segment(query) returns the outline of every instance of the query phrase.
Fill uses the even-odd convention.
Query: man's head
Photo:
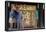
[[[16,10],[15,4],[11,4],[11,10]]]
[[[19,11],[19,7],[20,9],[19,5],[13,4],[11,4],[11,9],[14,10]]]
[[[18,5],[16,5],[16,10],[19,10],[20,6]]]

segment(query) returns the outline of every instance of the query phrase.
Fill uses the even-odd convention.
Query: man
[[[13,22],[16,23],[14,22],[16,21],[17,25],[17,30],[20,29],[20,25],[22,18],[21,20],[22,16],[22,12],[18,9],[20,8],[19,5],[12,4],[11,6],[11,10],[10,14],[11,12],[10,16],[11,18],[10,19],[12,20],[13,15],[14,17],[14,19],[17,19],[14,21],[9,22],[11,21],[8,22],[12,23],[10,25],[11,28],[13,26]]]
[[[15,13],[18,13],[16,15],[16,19],[17,27],[18,31],[21,27],[22,22],[21,24],[22,21],[22,12],[18,9],[20,8],[19,5],[16,5],[16,8]]]
[[[11,11],[9,13],[9,18],[10,28],[13,28],[13,23],[17,22],[16,21],[15,12],[14,13],[15,8],[14,4],[11,4]]]

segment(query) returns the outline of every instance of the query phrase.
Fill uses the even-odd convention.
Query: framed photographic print
[[[5,1],[5,30],[8,31],[16,31],[23,30],[27,30],[40,29],[45,29],[45,23],[44,18],[45,14],[44,16],[45,7],[45,3],[39,3],[29,2],[25,2],[13,1]]]

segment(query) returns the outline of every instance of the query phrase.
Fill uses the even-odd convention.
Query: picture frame
[[[35,2],[5,1],[5,29],[6,31],[19,31],[19,30],[34,30],[34,29],[45,29],[45,3],[35,3]],[[22,23],[20,24],[17,30],[17,23],[13,23],[14,24],[13,26],[15,25],[16,27],[15,28],[12,28],[12,29],[10,28],[10,23],[9,23],[9,13],[11,11],[12,4],[15,4],[15,5],[20,6],[20,10],[24,16],[22,17],[22,21],[21,21]],[[28,18],[31,18],[30,20],[28,20]],[[28,24],[28,21],[31,21],[29,22],[30,24]],[[35,12],[36,12],[36,15],[35,15]],[[25,20],[23,20],[24,18]],[[26,16],[26,15],[28,15]],[[18,17],[20,17],[18,16]],[[33,23],[31,24],[31,23]],[[21,27],[21,26],[23,26]],[[22,27],[24,27],[22,28]],[[30,15],[30,16],[29,15]],[[34,15],[35,15],[35,16]],[[26,19],[25,18],[26,18]],[[23,21],[23,22],[22,21]],[[23,24],[22,23],[23,23]],[[26,24],[27,23],[27,24]],[[21,24],[22,24],[22,25]],[[21,28],[20,27],[21,27]],[[10,29],[9,28],[10,28]]]

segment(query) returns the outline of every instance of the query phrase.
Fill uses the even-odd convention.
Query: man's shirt
[[[21,13],[16,11],[12,11],[11,13],[10,11],[9,17],[15,17],[17,23],[18,21],[18,24],[21,20],[22,14]]]

